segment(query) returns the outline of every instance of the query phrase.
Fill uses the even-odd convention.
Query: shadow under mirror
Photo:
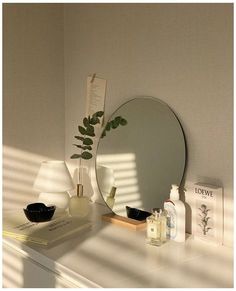
[[[117,116],[123,118],[127,121],[126,125],[115,129],[111,128],[107,131],[105,136],[101,136],[98,146],[96,164],[96,168],[98,185],[104,200],[114,213],[122,216],[126,216],[126,206],[142,209],[150,212],[153,208],[158,207],[162,208],[165,200],[169,198],[170,189],[172,184],[180,185],[184,173],[186,154],[184,134],[181,126],[177,118],[171,109],[164,103],[157,98],[147,97],[139,97],[131,100],[125,103],[114,112],[108,121],[114,120]],[[114,199],[111,204],[109,198],[112,187],[116,188]]]

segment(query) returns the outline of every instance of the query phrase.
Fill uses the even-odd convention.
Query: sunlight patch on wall
[[[33,184],[41,163],[44,160],[50,160],[50,158],[48,157],[21,150],[10,146],[3,145],[3,209],[9,209],[22,208],[28,203],[36,201],[38,197],[38,193],[33,190]]]
[[[109,190],[113,186],[117,187],[115,199],[115,205],[113,209],[114,212],[121,215],[126,215],[125,205],[132,205],[132,207],[142,208],[142,204],[141,197],[139,190],[137,175],[137,171],[135,155],[134,153],[124,153],[126,154],[98,155],[97,158],[97,167],[104,167],[104,174],[98,175],[98,184],[103,195],[104,196],[109,195]],[[107,181],[105,186],[104,181]]]
[[[3,277],[3,286],[6,287],[16,288],[20,286],[23,286],[24,278],[23,280],[23,275],[24,267],[23,260],[20,256],[16,256],[16,252],[15,250],[5,246],[3,246],[3,267],[4,265],[2,277]]]

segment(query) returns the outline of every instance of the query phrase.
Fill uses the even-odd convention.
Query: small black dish
[[[25,214],[25,215],[29,221],[34,222],[43,222],[50,221],[54,214],[56,208],[55,206],[51,206],[47,207],[45,204],[41,203],[33,203],[28,205],[27,205],[26,209],[23,209]]]
[[[126,206],[127,217],[130,218],[140,221],[143,221],[144,220],[152,214],[150,213],[136,208],[132,208],[128,206]]]

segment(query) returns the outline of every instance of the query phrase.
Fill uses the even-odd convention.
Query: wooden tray
[[[112,223],[135,230],[141,230],[145,228],[146,226],[146,220],[140,221],[125,217],[117,215],[113,213],[110,213],[102,215],[102,220]]]

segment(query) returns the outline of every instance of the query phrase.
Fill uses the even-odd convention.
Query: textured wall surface
[[[66,122],[65,157],[68,161],[74,149],[72,147],[73,137],[77,130],[77,126],[85,113],[86,95],[86,77],[95,71],[99,76],[108,80],[106,104],[106,118],[122,103],[134,97],[143,95],[157,97],[164,101],[172,108],[179,118],[186,135],[188,151],[188,159],[185,180],[195,182],[199,181],[217,184],[224,187],[225,219],[225,243],[232,246],[233,186],[233,136],[232,132],[233,122],[232,72],[233,68],[232,33],[232,19],[233,9],[232,4],[66,4],[65,9],[64,27],[65,33],[65,68]]]
[[[186,183],[199,181],[217,184],[224,187],[225,244],[232,245],[233,238],[233,114],[233,41],[232,30],[233,4],[67,4],[63,6],[58,4],[4,4],[3,17],[4,88],[3,93],[3,150],[4,199],[6,208],[25,205],[25,201],[32,200],[32,184],[41,161],[46,158],[55,159],[66,159],[72,170],[77,164],[69,159],[74,150],[72,146],[77,127],[85,113],[86,95],[86,77],[95,71],[99,76],[108,80],[106,103],[106,118],[122,103],[137,96],[154,96],[166,102],[176,113],[183,127],[186,136],[188,151],[188,158],[185,179]]]
[[[64,126],[65,122],[64,97],[64,82],[63,9],[63,5],[37,4],[3,4],[3,80],[4,84],[3,97],[3,166],[4,188],[4,207],[13,208],[25,205],[37,197],[32,191],[32,185],[41,161],[45,159],[64,159]]]

